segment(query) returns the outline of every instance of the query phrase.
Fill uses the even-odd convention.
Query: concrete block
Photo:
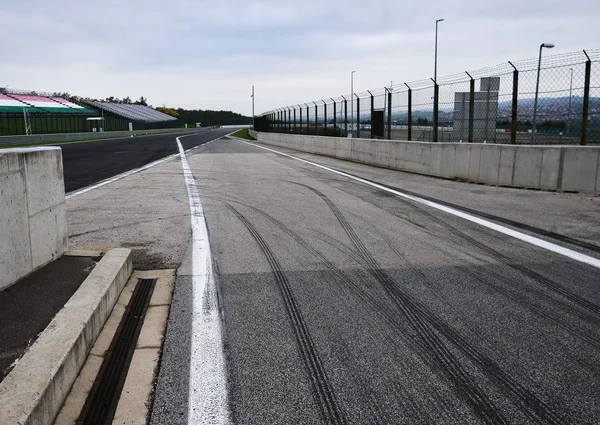
[[[389,149],[389,145],[387,141],[379,140],[367,139],[369,143],[369,157],[368,162],[374,165],[385,167],[387,166],[389,153],[387,150]]]
[[[501,146],[486,144],[481,146],[480,160],[478,181],[489,184],[497,184],[498,180],[501,154]]]
[[[498,185],[512,185],[513,174],[515,163],[516,147],[503,145],[502,147],[501,145],[500,163],[498,178]]]
[[[11,372],[0,384],[0,424],[51,424],[57,415],[87,356],[111,311],[132,270],[131,250],[119,248],[109,251],[98,264],[76,292],[25,354]]]
[[[540,188],[540,182],[542,163],[542,149],[535,146],[516,146],[515,165],[513,184],[516,186],[532,188]]]
[[[465,180],[469,179],[469,167],[471,152],[471,145],[469,144],[464,143],[455,145],[455,160],[454,177],[460,178]]]
[[[335,156],[342,159],[350,159],[351,157],[351,143],[350,139],[344,138],[336,138],[336,151]]]
[[[395,167],[396,159],[396,145],[399,143],[395,141],[390,141],[386,142],[386,159],[385,166],[391,168]]]
[[[542,166],[540,180],[540,188],[548,190],[557,190],[559,181],[561,148],[559,147],[542,147]]]
[[[433,175],[437,176],[441,175],[441,165],[442,161],[443,149],[442,145],[437,143],[431,146],[431,154],[430,167],[429,172]]]
[[[600,192],[600,160],[599,158],[598,165],[598,166],[596,174],[597,175],[596,179],[595,192]]]
[[[431,156],[431,143],[407,142],[398,142],[399,144],[396,150],[396,168],[402,170],[426,174],[430,172]]]
[[[0,175],[7,174],[9,173],[9,155],[3,155],[0,150]]]
[[[0,174],[0,291],[32,271],[31,255],[27,206],[27,199],[25,195],[25,184],[23,175],[20,173]]]
[[[23,158],[21,155],[15,154],[10,154],[12,155],[8,155],[9,171],[12,172],[16,172],[20,171],[24,168],[23,163]]]
[[[483,145],[479,144],[471,144],[471,150],[469,162],[469,170],[468,179],[471,181],[479,181],[479,175],[481,155]]]
[[[442,144],[442,151],[441,164],[440,175],[446,177],[455,177],[456,144]]]
[[[594,192],[596,184],[600,149],[597,147],[569,147],[564,149],[564,154],[562,174],[562,190],[569,190],[587,192]]]
[[[66,203],[63,203],[39,212],[29,218],[30,239],[31,247],[31,261],[34,270],[61,256],[68,249],[67,236]]]
[[[40,151],[32,150],[24,155],[29,215],[32,216],[45,209],[64,202],[65,196],[62,157],[60,148],[56,148],[51,151]]]
[[[352,160],[359,162],[368,162],[369,158],[369,145],[367,141],[363,139],[358,139],[352,138]]]

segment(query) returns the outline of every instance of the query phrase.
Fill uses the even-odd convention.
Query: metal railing
[[[538,70],[538,58],[507,63],[475,71],[439,77],[436,84],[429,79],[288,106],[265,112],[256,118],[256,129],[260,131],[336,136],[441,142],[473,142],[515,144],[600,144],[600,49],[596,49],[543,57],[539,74],[540,80],[536,115],[534,111]],[[532,132],[535,114],[536,131]],[[354,117],[350,117],[350,110],[354,110]]]

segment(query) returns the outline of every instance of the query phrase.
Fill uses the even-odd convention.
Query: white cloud
[[[535,56],[540,42],[550,41],[557,45],[552,54],[597,47],[594,18],[600,10],[596,1],[577,1],[568,8],[556,1],[446,2],[435,0],[425,3],[394,1],[235,1],[208,2],[187,0],[172,2],[150,0],[90,2],[78,0],[52,1],[33,0],[26,2],[4,2],[0,7],[2,26],[0,85],[36,90],[63,91],[90,97],[147,97],[152,104],[208,109],[227,109],[250,114],[250,86],[256,85],[256,111],[349,93],[349,71],[355,69],[355,90],[362,90],[431,77],[433,73],[434,20],[443,16],[439,37],[439,75],[451,74]]]

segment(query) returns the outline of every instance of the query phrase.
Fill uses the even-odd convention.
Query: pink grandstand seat
[[[74,103],[68,101],[62,98],[58,97],[53,97],[49,98],[52,99],[54,101],[72,108],[83,108],[83,107]]]

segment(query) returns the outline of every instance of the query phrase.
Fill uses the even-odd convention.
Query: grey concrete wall
[[[251,132],[258,141],[272,145],[384,167],[434,176],[462,179],[469,181],[497,185],[549,190],[574,191],[596,193],[600,192],[600,146],[544,146],[417,142],[325,137]]]
[[[198,128],[179,128],[175,129],[160,129],[150,130],[122,131],[98,132],[69,133],[47,134],[26,136],[22,135],[18,136],[0,136],[0,146],[18,146],[30,144],[36,144],[48,142],[62,142],[76,140],[83,140],[107,138],[127,137],[131,135],[147,135],[159,133],[174,132],[196,131],[203,130]]]
[[[67,248],[67,233],[66,210],[61,149],[57,147],[38,147],[0,150],[0,290],[14,283],[19,279],[63,254]]]

